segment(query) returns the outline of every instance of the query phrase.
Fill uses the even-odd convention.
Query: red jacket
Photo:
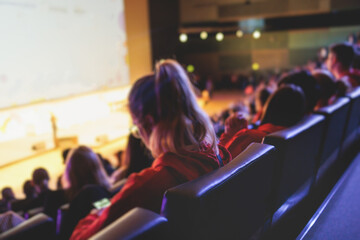
[[[111,199],[111,206],[105,209],[103,213],[99,216],[95,214],[90,214],[79,222],[74,231],[70,239],[87,239],[120,217],[128,211],[135,207],[141,207],[160,213],[163,196],[166,190],[170,188],[191,180],[195,179],[204,174],[219,168],[219,162],[216,156],[212,150],[198,152],[190,152],[185,156],[180,156],[169,152],[162,155],[155,160],[150,168],[145,169],[139,173],[131,174],[122,190]],[[219,145],[219,152],[224,164],[228,163],[231,159],[230,153],[223,147]]]
[[[268,123],[267,123],[258,127],[258,129],[243,129],[239,131],[234,135],[230,135],[225,133],[221,135],[219,144],[226,147],[228,149],[234,159],[237,155],[238,155],[249,145],[254,142],[261,143],[263,138],[267,135],[274,132],[284,129],[286,128],[282,126],[278,126]]]

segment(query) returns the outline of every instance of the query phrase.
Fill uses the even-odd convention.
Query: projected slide
[[[124,18],[124,9],[123,0],[0,0],[0,108],[9,107],[71,96],[89,92],[121,86],[129,84],[129,74],[127,56],[126,36]]]

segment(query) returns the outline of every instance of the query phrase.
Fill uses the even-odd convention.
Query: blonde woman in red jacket
[[[129,107],[133,122],[137,129],[137,133],[151,152],[155,159],[151,167],[129,176],[126,184],[120,192],[111,199],[111,205],[101,213],[93,213],[80,221],[73,233],[71,239],[86,239],[105,227],[134,207],[142,207],[159,213],[163,195],[167,189],[193,179],[218,168],[231,160],[231,156],[225,148],[217,145],[217,141],[215,133],[209,118],[197,104],[190,82],[184,69],[175,60],[166,60],[156,65],[155,73],[140,79],[135,83],[129,95]]]

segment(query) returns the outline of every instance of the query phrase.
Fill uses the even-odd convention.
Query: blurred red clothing
[[[240,154],[247,146],[254,142],[261,143],[263,138],[268,134],[287,128],[282,126],[278,126],[268,123],[265,124],[261,125],[256,129],[248,129],[246,128],[239,131],[234,135],[230,135],[225,133],[221,135],[219,144],[227,148],[231,154],[233,158],[234,158]]]
[[[122,190],[111,199],[111,206],[105,209],[103,213],[99,216],[95,214],[90,214],[79,222],[74,231],[70,239],[87,239],[117,219],[130,210],[135,207],[140,207],[151,210],[155,212],[160,213],[163,195],[167,189],[197,178],[220,167],[220,163],[216,155],[209,147],[207,151],[197,152],[186,152],[186,155],[180,156],[169,152],[162,155],[155,160],[150,168],[145,169],[139,173],[131,174]],[[219,145],[219,153],[223,161],[224,165],[231,161],[231,154],[223,147]]]

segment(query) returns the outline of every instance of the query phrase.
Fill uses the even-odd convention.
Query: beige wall
[[[151,63],[151,55],[150,32],[149,16],[148,5],[148,0],[124,0],[125,10],[125,16],[127,36],[128,54],[128,58],[130,69],[130,78],[131,84],[140,77],[151,72],[152,68]]]

